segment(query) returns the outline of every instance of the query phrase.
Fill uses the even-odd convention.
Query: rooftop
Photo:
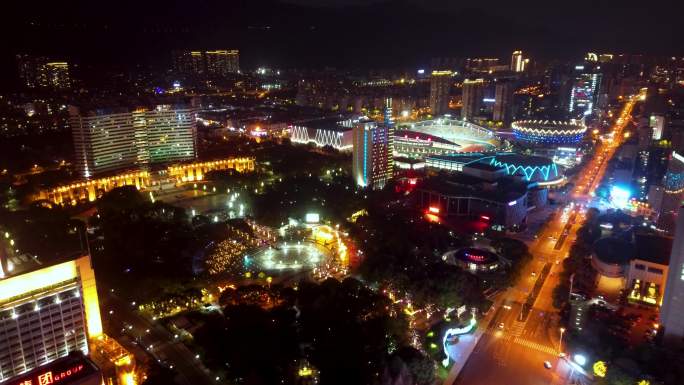
[[[652,234],[634,234],[635,242],[636,254],[635,258],[654,263],[669,266],[670,255],[672,247],[673,239],[669,237],[665,237]]]
[[[339,124],[339,122],[345,120],[345,118],[341,116],[337,116],[333,117],[328,117],[324,118],[314,119],[293,123],[294,126],[303,126],[312,129],[319,129],[344,132],[352,130],[352,127],[345,127]]]
[[[408,130],[395,130],[395,137],[403,137],[409,139],[413,139],[433,142],[438,143],[448,144],[456,146],[461,146],[458,144],[450,141],[440,137],[424,133]]]
[[[489,251],[475,248],[471,247],[468,247],[457,250],[453,257],[463,262],[469,263],[473,263],[477,265],[485,265],[493,263],[499,261],[498,255]]]
[[[497,154],[495,157],[496,160],[502,163],[518,165],[524,166],[537,167],[548,166],[554,163],[551,159],[544,157],[532,155],[524,155],[513,153],[506,153],[504,154]]]
[[[494,182],[490,182],[477,177],[460,173],[455,173],[447,176],[441,175],[424,180],[419,187],[422,190],[435,191],[445,195],[458,196],[469,196],[502,203],[507,203],[520,198],[527,192],[527,184],[507,178],[501,178]]]
[[[634,249],[630,243],[622,239],[614,237],[606,237],[595,242],[593,246],[594,250],[594,254],[598,259],[607,264],[622,265],[627,265],[634,255]]]

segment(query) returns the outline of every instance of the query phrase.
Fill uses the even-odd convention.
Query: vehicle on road
[[[504,329],[504,325],[505,326],[503,322],[501,322],[500,324],[499,322],[498,328],[500,329]]]
[[[548,361],[544,361],[544,363],[543,363],[545,368],[547,369],[551,369],[552,368],[552,364]]]

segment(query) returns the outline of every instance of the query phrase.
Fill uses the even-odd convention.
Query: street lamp
[[[561,327],[560,330],[559,347],[559,354],[562,358],[563,354],[562,343],[563,339],[563,335],[566,329],[563,327]]]

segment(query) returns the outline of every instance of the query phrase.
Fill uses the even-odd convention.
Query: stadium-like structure
[[[461,171],[467,166],[472,166],[478,164],[484,164],[500,170],[507,175],[521,177],[524,181],[536,183],[537,185],[544,186],[554,185],[562,183],[564,179],[562,169],[551,159],[539,156],[531,156],[508,152],[496,152],[484,153],[463,153],[447,155],[426,156],[426,165],[431,168],[457,171]]]
[[[494,132],[488,129],[465,121],[449,118],[441,118],[413,123],[399,125],[395,133],[394,148],[395,152],[401,155],[411,157],[424,157],[430,155],[444,155],[460,153],[496,151],[500,143]]]
[[[543,120],[524,120],[513,122],[512,127],[515,139],[520,141],[525,142],[543,145],[576,144],[582,140],[587,130],[587,128],[582,121],[573,119],[567,121]]]
[[[289,126],[290,138],[293,143],[304,143],[302,144],[312,143],[319,147],[330,146],[336,149],[344,151],[344,150],[351,151],[353,143],[352,133],[353,121],[349,120],[340,120],[336,118],[326,118],[322,119],[315,119]]]

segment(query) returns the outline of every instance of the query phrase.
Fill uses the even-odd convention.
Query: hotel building
[[[21,261],[18,257],[11,255],[4,249],[0,249],[0,326],[0,383],[66,356],[71,352],[79,351],[86,355],[89,351],[89,341],[103,336],[101,320],[94,273],[89,256],[85,255],[47,266],[38,264],[33,260]]]
[[[239,73],[239,51],[234,49],[232,50],[191,51],[174,51],[173,56],[174,66],[177,73],[185,75],[203,76],[206,75],[223,77],[233,73]]]
[[[190,107],[180,107],[168,105],[158,105],[151,109],[144,108],[135,110],[105,110],[101,109],[83,112],[78,107],[70,106],[69,112],[75,151],[75,162],[80,175],[87,179],[95,175],[131,168],[141,168],[150,164],[188,160],[196,158],[196,111]]]
[[[373,122],[361,122],[356,125],[353,130],[353,176],[358,186],[365,187],[370,187],[373,189],[382,189],[385,185],[393,176],[393,142],[394,130],[392,126]]]

